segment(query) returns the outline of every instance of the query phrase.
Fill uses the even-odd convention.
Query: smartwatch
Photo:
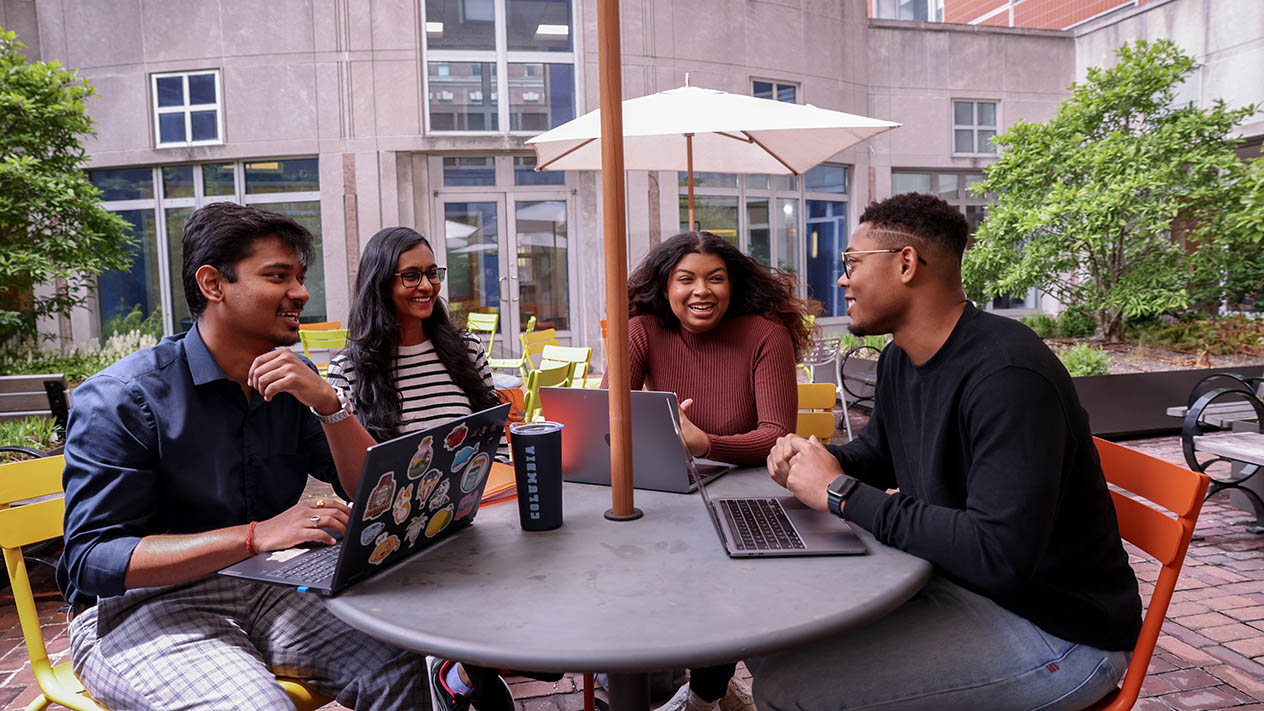
[[[860,483],[857,479],[846,474],[841,474],[827,487],[829,512],[842,518],[842,507],[844,502]]]
[[[334,388],[340,404],[340,409],[327,415],[323,415],[313,407],[308,407],[316,417],[319,422],[323,424],[332,424],[340,422],[352,416],[353,409],[342,389],[338,388]]]

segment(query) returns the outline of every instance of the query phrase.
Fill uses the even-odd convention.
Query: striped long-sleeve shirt
[[[680,401],[691,398],[695,401],[687,413],[691,421],[710,436],[709,458],[747,466],[762,464],[777,438],[794,430],[797,410],[797,392],[793,344],[788,330],[781,324],[759,315],[745,315],[724,319],[717,327],[700,335],[681,329],[663,329],[653,316],[637,316],[629,324],[630,373],[632,390],[641,389],[648,375],[656,390],[674,392]]]

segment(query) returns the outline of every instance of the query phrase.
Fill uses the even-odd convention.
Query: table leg
[[[649,673],[610,673],[609,678],[609,705],[610,711],[647,711],[650,705],[649,686]]]

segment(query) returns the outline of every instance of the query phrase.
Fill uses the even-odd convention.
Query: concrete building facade
[[[598,107],[595,3],[592,0],[0,0],[0,25],[18,32],[32,59],[53,59],[79,71],[98,90],[88,107],[99,134],[88,142],[90,174],[108,205],[131,222],[142,241],[130,272],[102,276],[97,305],[75,315],[69,327],[76,342],[98,335],[104,322],[138,308],[145,314],[161,308],[168,333],[188,327],[179,274],[179,238],[182,221],[197,206],[225,198],[285,212],[309,226],[321,241],[305,320],[345,319],[360,252],[371,234],[386,226],[407,225],[426,234],[450,272],[444,291],[459,324],[462,312],[499,308],[507,356],[531,316],[558,329],[563,340],[598,347],[603,313],[600,176],[595,172],[537,173],[525,140],[531,136]],[[698,175],[698,213],[702,226],[734,241],[757,260],[799,273],[806,294],[821,300],[827,310],[819,324],[842,328],[838,256],[862,206],[894,192],[917,190],[939,193],[977,224],[984,217],[986,200],[966,193],[995,155],[987,141],[1017,120],[1040,121],[1052,116],[1085,66],[1108,62],[1108,51],[1126,36],[1184,35],[1187,21],[1220,38],[1206,0],[1154,0],[1126,19],[1098,28],[1068,32],[869,18],[868,0],[626,0],[622,3],[623,91],[627,98],[685,84],[811,104],[896,121],[904,126],[834,156],[805,176]],[[683,176],[671,172],[629,172],[627,183],[629,264],[682,227]],[[1264,27],[1264,4],[1235,0],[1236,25],[1221,38],[1189,47],[1209,63],[1199,85],[1203,96],[1226,88],[1219,74],[1227,65],[1240,74]],[[1045,306],[1034,293],[1013,295],[990,306],[1018,311]],[[1239,33],[1254,31],[1247,57]]]

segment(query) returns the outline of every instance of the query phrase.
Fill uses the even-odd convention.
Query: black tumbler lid
[[[564,426],[563,424],[549,421],[544,422],[522,423],[513,423],[510,427],[510,433],[513,435],[537,435],[546,434],[561,430]]]

